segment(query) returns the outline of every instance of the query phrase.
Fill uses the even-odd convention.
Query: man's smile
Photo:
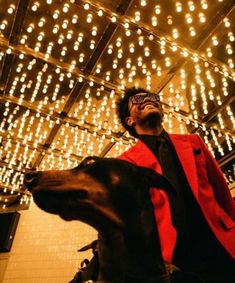
[[[138,109],[141,111],[145,109],[157,109],[155,108],[159,109],[159,103],[147,102],[144,103],[139,105]]]

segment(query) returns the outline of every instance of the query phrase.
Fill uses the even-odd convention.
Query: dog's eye
[[[79,164],[83,167],[94,163],[98,160],[100,160],[100,158],[96,156],[88,156],[90,157],[87,157]]]
[[[73,168],[74,171],[80,170],[84,169],[90,165],[101,159],[102,158],[94,156],[90,156],[88,157],[87,157],[83,160],[81,162],[77,167]]]
[[[96,161],[93,159],[91,159],[86,161],[85,160],[84,164],[87,165],[94,163]]]

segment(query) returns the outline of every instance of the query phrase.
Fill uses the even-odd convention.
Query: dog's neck
[[[150,205],[145,212],[142,213],[138,218],[134,219],[123,228],[108,227],[104,230],[99,232],[99,246],[100,272],[100,279],[109,281],[113,283],[121,283],[130,282],[143,283],[141,282],[149,283],[154,282],[165,283],[169,282],[163,262],[161,254],[156,252],[160,250],[159,243],[159,239],[157,239],[157,234],[155,220],[152,214],[152,207]]]

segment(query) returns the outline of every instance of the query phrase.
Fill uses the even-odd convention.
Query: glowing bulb
[[[113,50],[113,46],[111,45],[109,45],[107,51],[108,54],[112,54]]]
[[[155,8],[155,12],[158,16],[161,12],[161,8],[160,5],[156,5]]]
[[[157,17],[153,16],[152,19],[152,24],[155,28],[157,25]]]
[[[135,13],[135,21],[138,21],[136,22],[140,21],[140,13],[141,12],[137,11]]]
[[[129,57],[126,62],[126,68],[129,69],[131,68],[131,59]]]
[[[229,41],[234,42],[235,40],[234,34],[231,32],[228,33]]]
[[[208,8],[208,4],[206,0],[201,0],[201,6],[203,10],[209,9]]]
[[[177,28],[173,29],[172,34],[173,32],[173,38],[176,39],[179,37],[179,34],[177,29],[175,29]]]
[[[71,22],[74,24],[76,24],[78,21],[78,16],[77,15],[73,15]]]
[[[1,23],[0,28],[0,30],[5,30],[5,29],[7,25],[8,24],[6,20],[5,20]]]
[[[166,67],[169,67],[171,64],[170,58],[168,57],[165,58],[165,63]]]
[[[90,6],[87,2],[85,5],[84,3],[84,8],[85,10],[89,10]]]
[[[199,19],[201,23],[205,23],[206,22],[206,18],[204,14],[205,13],[199,13]]]
[[[131,31],[130,30],[126,30],[125,34],[128,38],[131,34]]]
[[[186,21],[188,24],[191,24],[193,21],[191,14],[188,13],[185,15]]]
[[[144,55],[147,57],[149,57],[150,53],[150,51],[149,47],[145,47],[144,50]]]
[[[87,23],[91,23],[93,18],[92,14],[88,14],[86,19]]]
[[[229,28],[231,24],[230,23],[228,18],[224,18],[224,21],[223,19],[225,27],[228,28]]]
[[[72,39],[73,35],[73,31],[71,30],[69,30],[66,37],[68,38],[66,39],[70,39],[68,40]]]
[[[112,16],[111,19],[111,20],[114,24],[117,20],[116,16]]]
[[[82,63],[83,63],[85,55],[82,53],[81,53],[79,57],[79,62]]]
[[[103,16],[103,10],[99,10],[98,12],[98,16],[101,16],[99,17]]]
[[[145,0],[141,0],[141,2],[140,3],[142,7],[143,5],[143,7],[147,5],[147,1]]]
[[[139,36],[138,38],[138,42],[139,46],[143,46],[144,44],[144,37],[143,36]]]
[[[153,34],[149,34],[148,39],[149,37],[150,42],[151,41],[154,39],[154,35]]]
[[[13,13],[15,9],[15,5],[13,4],[11,4],[8,9],[8,11],[7,9],[8,14],[13,14]]]
[[[117,60],[113,60],[112,68],[115,69],[117,69],[118,65],[118,61]]]
[[[207,48],[206,51],[207,51],[207,55],[208,57],[212,57],[213,55],[212,50],[211,52],[211,48]]]
[[[97,34],[97,27],[95,26],[93,27],[92,28],[92,33],[91,31],[92,36],[96,36]]]
[[[64,13],[67,13],[69,10],[69,4],[67,3],[65,3],[62,10],[63,10]]]
[[[91,40],[90,45],[90,49],[92,49],[92,51],[95,47],[95,41],[93,40]]]
[[[179,2],[177,2],[176,5],[176,10],[178,13],[182,12],[182,4]]]
[[[219,44],[218,40],[216,36],[213,36],[212,39],[212,43],[215,47],[216,46]]]
[[[62,28],[65,29],[67,29],[68,25],[68,20],[64,20],[62,24]]]
[[[176,44],[174,43],[173,42],[171,48],[173,52],[176,52],[178,48]]]
[[[28,26],[27,31],[29,33],[31,33],[32,32],[34,28],[34,24],[32,23]]]
[[[231,45],[229,44],[226,45],[226,50],[229,55],[233,54],[233,50]]]
[[[59,26],[57,25],[55,25],[52,30],[53,33],[56,34],[57,34],[59,30]]]
[[[196,35],[196,31],[195,31],[194,27],[190,27],[189,29],[190,33],[190,36],[194,37]]]
[[[194,3],[191,1],[188,2],[189,9],[190,11],[194,11],[195,9]]]
[[[156,69],[157,67],[156,60],[152,60],[151,65],[152,69]]]
[[[53,14],[53,19],[56,19],[54,20],[58,19],[60,13],[59,10],[55,10]]]
[[[42,32],[40,32],[37,38],[39,40],[37,41],[42,41],[44,37],[45,34]]]
[[[130,23],[126,22],[124,24],[125,29],[128,29],[130,25],[128,24]]]
[[[135,49],[135,48],[133,43],[130,43],[129,48],[130,53],[134,53]]]
[[[171,15],[168,15],[167,17],[167,21],[168,25],[172,25],[173,23],[173,19]]]
[[[32,7],[32,9],[31,7],[32,11],[36,12],[39,6],[39,3],[37,2],[35,2]]]
[[[184,57],[188,57],[189,53],[188,50],[184,49],[183,51],[183,55]]]

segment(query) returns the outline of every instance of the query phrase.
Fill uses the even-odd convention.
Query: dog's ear
[[[140,167],[140,174],[142,174],[144,181],[149,187],[149,188],[153,187],[154,188],[162,189],[170,193],[175,194],[176,194],[176,191],[170,182],[162,175],[155,172],[151,169],[144,167]]]

